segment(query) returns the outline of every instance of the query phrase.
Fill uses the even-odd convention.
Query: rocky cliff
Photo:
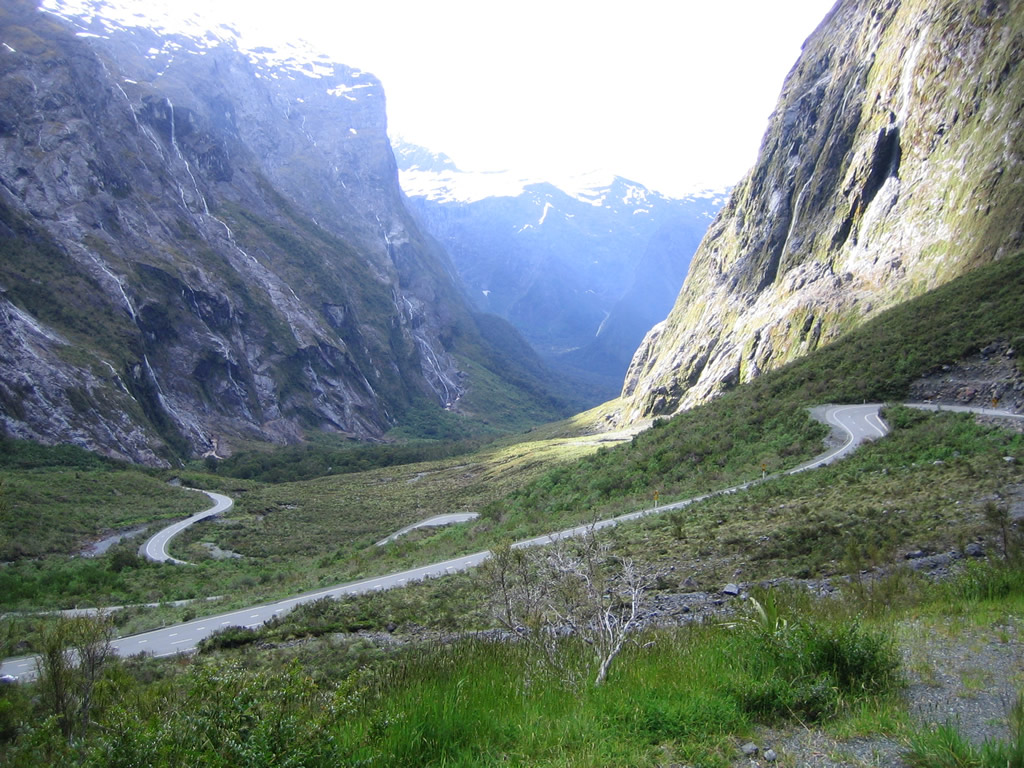
[[[56,3],[44,14],[28,2],[11,2],[0,11],[0,421],[7,434],[49,442],[70,441],[116,456],[153,463],[190,455],[228,451],[243,441],[289,441],[321,428],[356,438],[379,438],[409,410],[446,408],[487,414],[501,410],[501,397],[530,403],[537,419],[557,415],[560,405],[547,391],[541,366],[520,345],[512,355],[489,340],[506,333],[475,315],[454,281],[447,255],[419,231],[404,206],[387,137],[383,88],[373,76],[314,56],[241,50],[229,34],[171,35]]]
[[[697,251],[683,289],[666,321],[652,328],[634,357],[622,391],[622,420],[672,413],[713,397],[716,393],[823,345],[877,312],[1024,246],[1024,66],[1024,5],[1004,0],[840,0],[805,44],[801,56],[787,78],[753,169],[736,189]]]

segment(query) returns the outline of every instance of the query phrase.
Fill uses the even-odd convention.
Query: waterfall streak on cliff
[[[136,313],[132,304],[124,289],[123,282],[94,254],[90,254],[96,266],[112,280],[115,282],[122,297],[132,320],[136,321]]]
[[[812,180],[810,177],[802,186],[795,200],[792,211],[790,223],[780,254],[783,258],[785,256],[789,247],[790,239],[798,221],[800,207],[805,191]]]
[[[192,182],[195,193],[202,206],[204,214],[209,215],[209,209],[205,198],[200,191],[196,180],[191,170],[190,165],[178,146],[176,139],[175,117],[173,105],[169,99],[165,99],[170,113],[170,139],[172,147],[183,164]],[[183,191],[179,188],[182,195],[182,201],[186,208],[188,208]]]

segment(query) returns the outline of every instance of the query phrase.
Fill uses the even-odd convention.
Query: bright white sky
[[[702,187],[719,188],[736,183],[752,164],[784,78],[796,60],[801,45],[832,7],[834,0],[518,0],[286,0],[174,0],[177,13],[198,13],[216,23],[228,21],[256,45],[302,37],[341,63],[373,73],[383,82],[388,104],[389,134],[449,155],[464,170],[510,170],[549,179],[595,170],[623,175],[671,196]],[[165,4],[160,0],[136,0],[138,10]]]
[[[695,188],[734,185],[752,165],[785,76],[798,57],[801,45],[832,7],[834,0],[523,0],[499,3],[492,0],[362,0],[357,3],[289,0],[287,17],[275,21],[276,29],[307,38],[347,64],[370,71],[382,80],[388,102],[389,133],[447,154],[464,170],[513,170],[550,179],[591,170],[607,171],[634,179],[666,194],[680,194]]]

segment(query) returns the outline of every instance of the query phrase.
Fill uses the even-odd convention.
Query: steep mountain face
[[[766,133],[756,165],[738,187],[701,244],[679,298],[666,321],[653,328],[634,357],[622,391],[624,420],[676,412],[826,343],[877,312],[1020,248],[1024,239],[1024,67],[1024,5],[1003,0],[840,0],[805,45],[801,56],[788,77]]]
[[[525,180],[507,173],[470,173],[460,171],[449,158],[403,142],[395,143],[402,187],[427,230],[444,245],[477,308],[510,320],[545,358],[562,369],[572,368],[597,386],[602,400],[616,396],[630,359],[647,330],[670,310],[688,269],[690,258],[725,196],[708,192],[672,200],[624,178],[577,180],[574,186]]]
[[[128,459],[158,464],[170,457],[228,450],[245,440],[290,441],[309,429],[324,429],[359,438],[378,438],[410,409],[501,410],[500,397],[529,402],[537,419],[558,415],[560,405],[545,389],[543,369],[520,342],[513,355],[491,342],[507,332],[474,314],[457,286],[445,253],[420,231],[403,204],[386,132],[384,93],[375,77],[320,58],[284,57],[272,50],[241,51],[228,35],[169,35],[56,4],[57,14],[38,12],[30,2],[13,2],[0,9],[0,419],[7,434],[49,442],[68,441]]]

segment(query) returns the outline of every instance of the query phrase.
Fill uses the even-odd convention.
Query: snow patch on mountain
[[[411,197],[422,197],[434,202],[444,203],[463,202],[474,202],[491,197],[516,197],[523,193],[527,186],[537,182],[509,172],[464,172],[457,170],[439,171],[415,169],[399,171],[399,182],[404,192]]]
[[[400,186],[409,197],[423,198],[433,203],[472,203],[488,198],[521,196],[530,186],[546,184],[554,187],[575,200],[597,208],[616,208],[620,206],[648,212],[656,205],[656,201],[668,199],[642,185],[602,171],[597,171],[562,177],[531,177],[508,170],[492,171],[468,171],[459,169],[445,154],[434,155],[422,148],[407,144],[401,137],[393,137],[392,141],[398,161]],[[708,199],[721,205],[729,191],[724,189],[696,189],[682,200]]]
[[[114,33],[131,28],[144,27],[157,34],[164,44],[160,48],[152,47],[147,52],[147,59],[168,61],[184,47],[174,40],[175,35],[187,37],[191,46],[200,50],[187,51],[193,54],[221,46],[229,46],[244,54],[257,69],[257,76],[276,80],[301,76],[312,79],[344,78],[349,81],[334,84],[327,92],[355,101],[357,89],[371,89],[364,95],[372,95],[380,87],[372,75],[335,64],[331,58],[303,40],[296,40],[275,48],[263,45],[261,41],[246,37],[237,28],[225,23],[210,29],[209,23],[197,14],[183,14],[173,1],[161,0],[147,0],[144,13],[140,12],[138,0],[42,0],[40,7],[77,27],[79,37],[105,38]],[[354,82],[366,76],[367,82]]]

